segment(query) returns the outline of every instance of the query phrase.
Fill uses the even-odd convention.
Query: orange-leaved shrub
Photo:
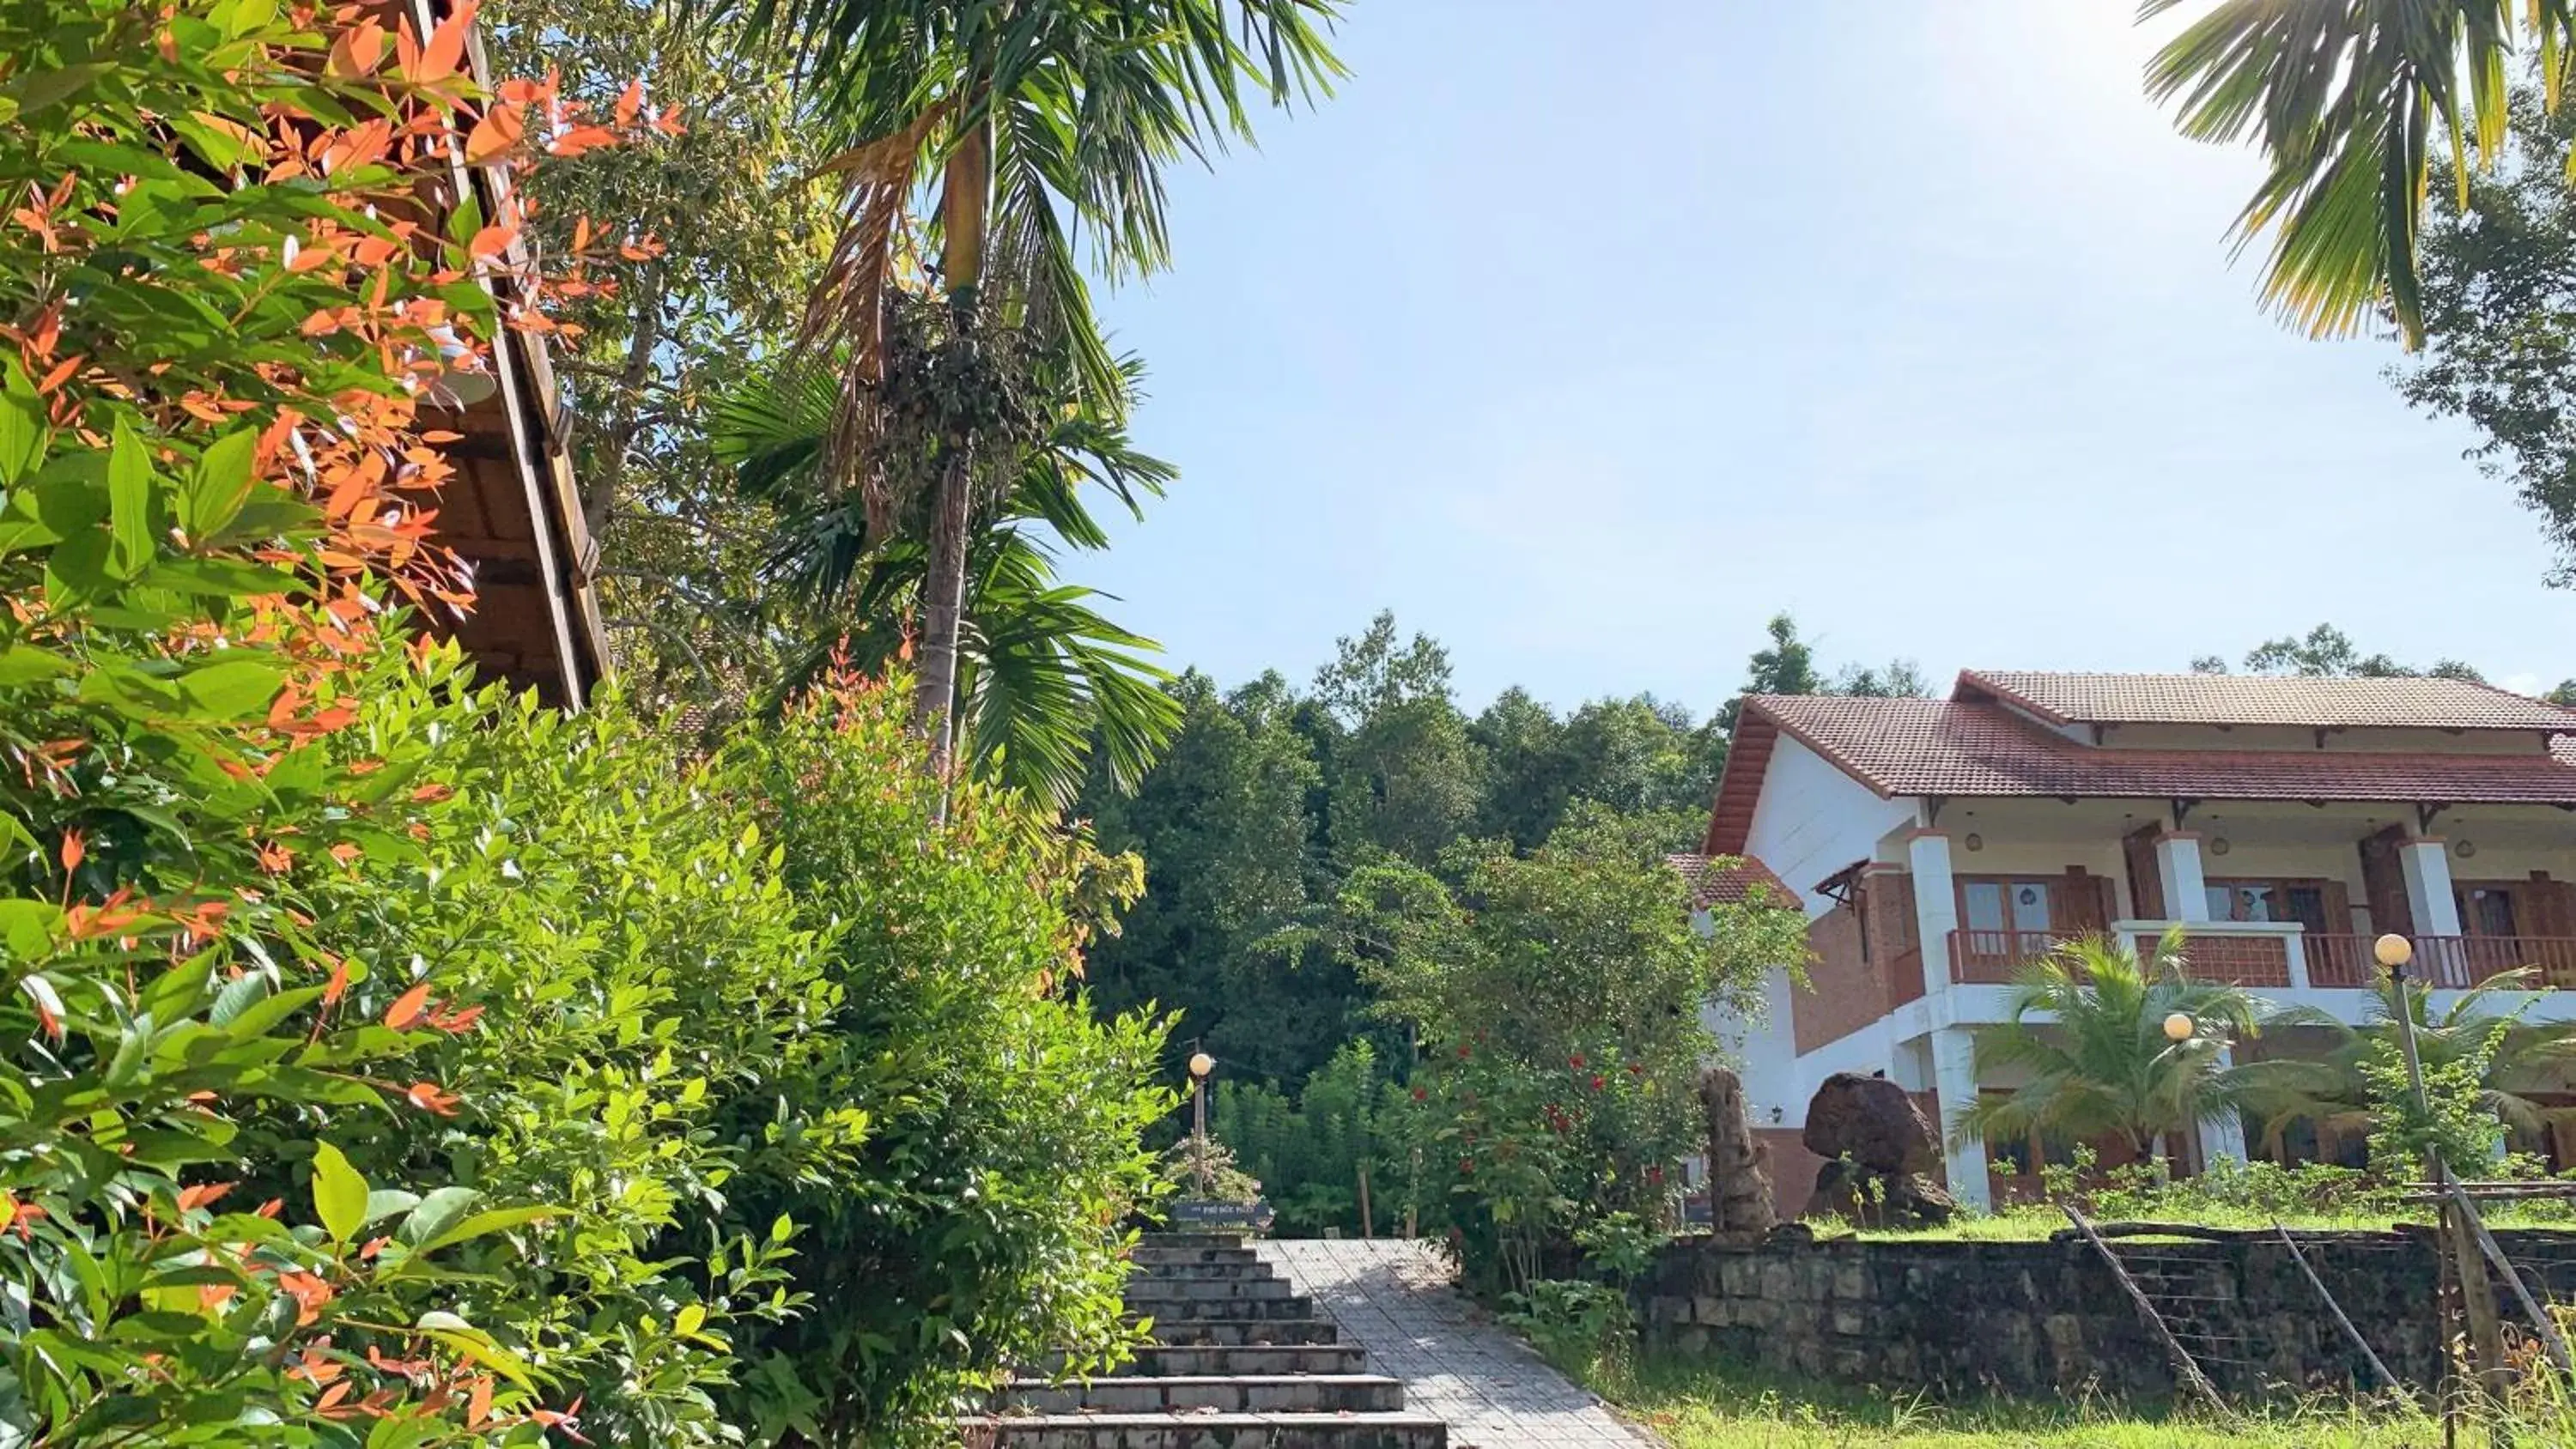
[[[545,298],[604,282],[575,254],[539,273],[512,216],[479,214],[460,167],[522,164],[674,127],[634,90],[594,119],[538,82],[481,88],[466,68],[470,4],[424,35],[392,7],[39,0],[0,12],[0,779],[0,1278],[0,1444],[340,1446],[936,1442],[1003,1372],[1052,1348],[1095,1357],[1134,1336],[1119,1314],[1126,1220],[1157,1191],[1138,1136],[1172,1101],[1152,1080],[1162,1031],[1142,1016],[1097,1022],[1077,995],[1084,941],[1136,888],[1135,869],[1015,795],[931,777],[897,690],[844,678],[689,759],[615,698],[569,718],[476,684],[457,648],[414,634],[416,616],[470,603],[470,579],[436,543],[444,397],[506,326],[546,329]]]
[[[474,367],[507,309],[538,326],[538,281],[514,259],[512,222],[459,203],[460,160],[508,164],[541,149],[594,144],[533,85],[486,96],[464,68],[470,9],[424,35],[386,11],[249,0],[33,0],[0,9],[0,228],[0,787],[0,1277],[0,1439],[48,1444],[425,1444],[537,1439],[568,1422],[543,1373],[456,1310],[450,1261],[464,1247],[544,1219],[551,1204],[442,1193],[435,1175],[372,1179],[349,1159],[376,1119],[453,1111],[421,1048],[477,1027],[380,934],[364,880],[419,858],[447,797],[453,731],[352,735],[371,698],[455,684],[457,657],[392,632],[399,608],[461,605],[467,582],[432,540],[442,438],[421,403],[445,370]]]

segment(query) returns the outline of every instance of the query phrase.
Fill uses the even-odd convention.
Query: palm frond
[[[969,598],[971,645],[960,673],[960,703],[970,736],[969,756],[990,775],[1061,805],[1069,803],[1083,781],[1096,746],[1116,788],[1132,790],[1179,726],[1180,704],[1161,687],[1171,676],[1144,657],[1159,646],[1105,619],[1089,603],[1104,596],[1085,588],[1057,584],[1045,553],[1013,528],[990,534]]]
[[[2019,1076],[2026,1084],[2003,1097],[1981,1099],[1953,1116],[1953,1136],[2038,1133],[2056,1140],[2078,1141],[2114,1132],[2139,1141],[2201,1123],[2227,1120],[2248,1104],[2260,1081],[2225,1061],[2231,1044],[2260,1031],[2261,1005],[2237,987],[2192,980],[2183,967],[2179,938],[2169,936],[2150,965],[2125,946],[2094,936],[2070,943],[2023,970],[2011,991],[2008,1020],[1977,1032],[1973,1057],[1979,1077]],[[2164,1022],[2177,1011],[2192,1018],[2197,1030],[2180,1044],[2165,1037]]]
[[[2262,295],[2278,314],[2316,336],[2350,335],[2387,314],[2411,347],[2422,343],[2423,321],[2416,244],[2430,163],[2429,138],[2438,123],[2464,179],[2468,166],[2490,164],[2501,153],[2510,98],[2505,60],[2526,30],[2539,42],[2549,104],[2555,106],[2566,41],[2576,34],[2572,0],[2527,0],[2518,23],[2514,0],[2221,0],[2164,46],[2146,67],[2146,90],[2157,102],[2173,104],[2182,134],[2211,142],[2256,141],[2271,167],[2237,221],[2238,246],[2271,238]],[[2188,0],[2145,0],[2139,16],[2148,20],[2178,8]]]

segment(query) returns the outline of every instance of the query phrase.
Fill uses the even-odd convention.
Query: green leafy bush
[[[1701,1006],[1713,998],[1742,1002],[1763,969],[1805,961],[1803,915],[1763,904],[1722,907],[1695,929],[1686,885],[1663,859],[1656,821],[1624,819],[1587,804],[1527,857],[1491,843],[1451,851],[1438,874],[1388,863],[1356,872],[1341,902],[1351,947],[1388,1013],[1415,1026],[1425,1046],[1400,1124],[1430,1200],[1446,1202],[1449,1230],[1470,1283],[1485,1293],[1523,1295],[1577,1262],[1576,1231],[1615,1212],[1667,1224],[1678,1186],[1671,1174],[1698,1141],[1697,1074],[1716,1046],[1700,1019]]]
[[[550,1378],[461,1313],[465,1260],[508,1272],[511,1240],[553,1205],[460,1192],[441,1170],[368,1172],[349,1160],[381,1125],[448,1109],[425,1048],[472,1023],[417,1010],[417,963],[390,951],[373,875],[416,865],[444,796],[456,739],[428,727],[363,738],[352,728],[371,700],[447,690],[463,667],[451,650],[411,650],[385,619],[389,604],[463,600],[459,573],[430,540],[428,502],[448,471],[413,403],[444,366],[471,366],[497,322],[479,273],[502,285],[509,221],[458,208],[444,234],[411,220],[463,141],[480,161],[513,162],[542,89],[488,98],[460,71],[470,20],[399,36],[355,8],[327,17],[250,0],[49,0],[0,8],[0,339],[0,576],[11,605],[0,621],[0,1051],[0,1270],[18,1288],[0,1306],[0,1439],[53,1443],[410,1445],[542,1437]]]
[[[775,842],[797,919],[824,942],[837,999],[826,1039],[783,1071],[773,1091],[790,1102],[863,1108],[866,1132],[852,1154],[820,1153],[761,1096],[741,1095],[728,1127],[771,1146],[730,1184],[730,1213],[747,1229],[787,1216],[797,1224],[794,1286],[810,1309],[745,1338],[744,1424],[762,1435],[787,1427],[823,1443],[889,1440],[976,1396],[1005,1369],[1060,1348],[1092,1361],[1135,1340],[1121,1316],[1128,1220],[1162,1192],[1142,1133],[1176,1104],[1157,1079],[1164,1025],[1135,1013],[1099,1021],[1077,991],[1082,948],[1139,886],[1134,857],[1106,857],[1022,795],[970,783],[953,785],[946,824],[934,824],[940,791],[909,728],[904,682],[871,686],[842,677],[798,705],[775,727],[735,737],[710,764],[756,788],[763,838]]]
[[[570,720],[474,686],[456,649],[409,638],[399,606],[467,598],[428,526],[447,465],[414,401],[486,342],[497,315],[477,272],[526,298],[533,278],[498,273],[514,224],[460,207],[437,236],[404,218],[453,179],[452,146],[482,162],[609,139],[533,82],[485,98],[460,71],[471,7],[430,37],[390,34],[362,7],[324,15],[247,0],[57,0],[0,11],[0,440],[0,796],[0,1274],[0,1443],[332,1446],[539,1444],[554,1430],[622,1444],[916,1440],[1012,1358],[1120,1343],[1121,1222],[1156,1191],[1139,1129],[1171,1104],[1148,1080],[1161,1032],[1140,1017],[1095,1024],[1076,993],[1085,939],[1134,888],[1135,872],[1016,800],[963,789],[947,827],[897,695],[843,681],[689,762],[610,701]]]
[[[1369,1040],[1347,1041],[1294,1097],[1262,1082],[1217,1081],[1210,1111],[1211,1133],[1234,1149],[1248,1171],[1266,1185],[1283,1233],[1320,1236],[1325,1230],[1390,1232],[1401,1222],[1408,1168],[1386,1125],[1402,1114],[1403,1084],[1388,1079]],[[1360,1183],[1369,1182],[1369,1221],[1363,1222]]]

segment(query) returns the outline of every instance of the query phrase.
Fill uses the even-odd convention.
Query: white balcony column
[[[2433,836],[2404,841],[2398,851],[2408,903],[2416,933],[2421,936],[2458,937],[2462,930],[2445,841]]]
[[[1913,876],[1918,938],[1927,999],[1949,989],[1951,982],[1952,935],[1960,926],[1949,837],[1929,829],[1914,831],[1906,840],[1909,866]]]
[[[1937,1125],[1942,1138],[1948,1191],[1959,1205],[1989,1212],[1993,1207],[1986,1149],[1981,1138],[1953,1139],[1951,1134],[1958,1116],[1978,1101],[1979,1091],[1974,1067],[1973,1032],[1965,1027],[1943,1027],[1931,1033],[1932,1057],[1941,1120]]]
[[[2242,1164],[2249,1160],[2241,1115],[2231,1114],[2220,1121],[2200,1124],[2198,1134],[2201,1160],[2204,1166],[2223,1158]],[[2216,1070],[2225,1071],[2233,1065],[2232,1048],[2220,1048],[2215,1064]]]
[[[2156,865],[2169,921],[2202,922],[2210,919],[2199,835],[2184,830],[2161,833],[2154,843]]]

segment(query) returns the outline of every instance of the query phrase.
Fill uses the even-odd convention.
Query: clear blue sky
[[[2404,660],[2456,655],[2526,689],[2576,674],[2576,594],[2547,589],[2536,520],[2460,456],[2467,432],[2408,410],[2383,379],[2393,343],[2311,343],[2257,310],[2253,259],[2231,266],[2224,233],[2256,174],[2252,157],[2179,140],[2136,83],[2150,41],[2129,29],[2127,0],[1845,0],[1774,7],[1635,0],[1594,24],[1561,0],[1356,0],[1341,35],[1353,78],[1317,112],[1267,120],[1261,145],[1174,178],[1175,271],[1104,298],[1113,327],[1153,368],[1140,440],[1183,468],[1183,482],[1109,553],[1068,560],[1072,577],[1124,596],[1115,614],[1229,684],[1272,666],[1301,681],[1380,606],[1447,643],[1469,708],[1516,681],[1556,704],[1647,689],[1705,712],[1734,689],[1769,613],[1790,608],[1827,663],[1913,656],[1942,683],[1961,666],[2168,670],[2327,619]]]

